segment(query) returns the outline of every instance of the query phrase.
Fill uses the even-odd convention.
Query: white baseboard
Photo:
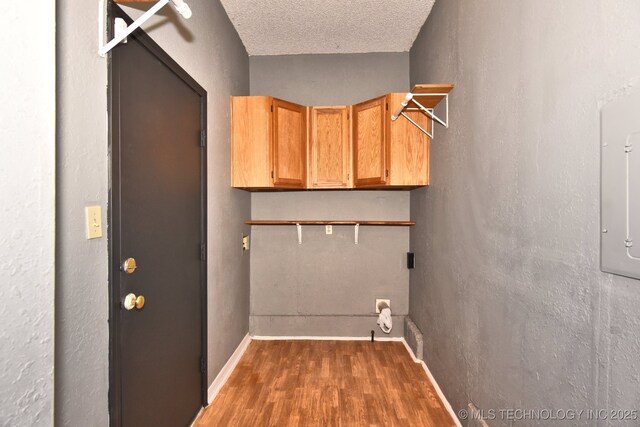
[[[324,336],[320,337],[316,336],[251,336],[247,334],[222,369],[210,386],[208,390],[208,402],[211,403],[215,398],[237,365],[252,340],[263,340],[267,341],[284,340],[324,340],[347,341],[369,341],[371,337],[330,337]],[[403,337],[376,337],[375,341],[392,342],[402,342],[415,363],[420,363],[439,397],[455,423],[457,427],[462,427],[460,422],[453,409],[441,390],[427,366],[423,361],[416,359],[413,352]]]
[[[245,352],[251,341],[251,337],[248,333],[240,343],[225,365],[223,367],[208,389],[208,403],[210,404],[215,398],[239,362]]]
[[[455,423],[457,427],[462,427],[461,423],[450,404],[444,395],[442,391],[424,361],[417,359],[414,354],[412,350],[404,338],[403,337],[402,341],[413,360],[417,363],[421,364],[426,374],[443,404]]]

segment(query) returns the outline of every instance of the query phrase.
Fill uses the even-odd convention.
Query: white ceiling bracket
[[[448,94],[444,94],[445,106],[445,117],[444,121],[434,114],[434,109],[432,108],[430,109],[425,107],[421,104],[414,98],[413,101],[419,108],[422,111],[434,120],[446,128],[450,127],[449,126],[448,121],[449,115],[448,98]],[[416,94],[413,96],[435,96],[442,97],[442,94]]]
[[[449,110],[448,93],[413,93],[409,92],[391,117],[391,121],[396,121],[400,116],[404,117],[421,131],[432,139],[434,138],[434,121],[446,128],[449,128]],[[435,97],[445,101],[445,116],[443,120],[435,114],[434,108],[428,108],[426,107],[416,99],[418,97]],[[427,115],[431,122],[431,132],[427,131],[414,120],[407,115],[404,111],[419,111]],[[415,105],[415,107],[409,107],[409,103]]]
[[[104,9],[104,0],[101,0],[99,6],[99,48],[98,52],[101,57],[105,57],[107,53],[121,42],[126,42],[126,38],[154,15],[161,9],[168,4],[170,0],[160,0],[130,25],[127,26],[126,22],[120,18],[116,18],[115,23],[114,38],[106,44],[104,44],[105,24]],[[171,0],[177,10],[185,19],[189,19],[192,15],[190,8],[183,0]]]

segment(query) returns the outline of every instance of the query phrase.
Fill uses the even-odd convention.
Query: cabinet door
[[[243,96],[241,97],[231,97],[231,113],[232,119],[231,130],[232,148],[231,153],[232,177],[232,186],[239,188],[268,188],[272,186],[272,179],[271,174],[272,170],[270,149],[272,136],[272,119],[271,114],[272,98],[264,96]]]
[[[348,188],[350,175],[350,144],[348,118],[348,106],[338,107],[315,107],[311,109],[311,120],[309,147],[310,145],[309,162],[310,188]]]
[[[361,187],[386,185],[388,178],[388,162],[389,156],[386,142],[385,127],[386,97],[382,96],[353,106],[353,148],[354,170],[354,187]]]
[[[273,165],[272,174],[274,187],[305,188],[306,180],[306,140],[307,136],[306,123],[306,107],[280,100],[274,98],[273,103],[273,140],[272,144],[273,154]]]
[[[400,117],[395,121],[389,121],[388,129],[390,153],[390,180],[389,185],[407,187],[429,185],[429,148],[430,138],[404,117]],[[408,110],[404,112],[425,130],[430,131],[430,120],[423,112]],[[388,104],[393,111],[405,98],[406,93],[392,93],[388,95],[389,99]],[[412,103],[408,107],[415,107]]]

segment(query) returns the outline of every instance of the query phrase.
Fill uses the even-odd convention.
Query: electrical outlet
[[[325,225],[325,231],[326,235],[332,235],[332,225]]]
[[[247,235],[243,235],[242,238],[242,247],[243,251],[247,251],[249,250],[250,242],[250,237]]]
[[[86,231],[87,239],[93,239],[102,237],[101,206],[91,206],[85,208],[86,224]]]
[[[381,311],[379,307],[381,303],[385,303],[390,309],[390,299],[376,299],[375,302],[376,300],[375,306],[376,314],[379,314]]]

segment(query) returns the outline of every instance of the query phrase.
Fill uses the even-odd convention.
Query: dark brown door
[[[201,145],[202,131],[205,127],[206,92],[143,33],[137,32],[123,45],[116,47],[111,55],[110,82],[111,178],[110,223],[111,273],[111,362],[110,405],[112,425],[128,427],[156,426],[188,426],[203,404],[204,346],[203,302],[205,298],[206,269],[204,261],[205,201],[205,149]],[[123,261],[134,258],[138,268],[128,272],[123,268]],[[126,306],[140,296],[145,298],[143,307],[139,298],[137,307]]]

